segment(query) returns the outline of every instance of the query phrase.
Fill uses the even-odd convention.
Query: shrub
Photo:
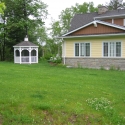
[[[60,57],[51,57],[49,61],[49,62],[56,63],[61,63],[62,62],[62,58]]]

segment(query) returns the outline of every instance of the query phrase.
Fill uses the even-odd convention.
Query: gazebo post
[[[15,55],[16,57],[15,51],[15,47],[14,50],[14,64],[15,62]]]
[[[36,56],[37,58],[36,59],[38,64],[38,47],[36,50]]]
[[[20,56],[20,65],[21,63],[21,47],[19,48]]]
[[[29,62],[31,65],[31,46],[29,49]]]

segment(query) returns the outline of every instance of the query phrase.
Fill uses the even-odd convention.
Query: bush
[[[56,63],[61,63],[62,62],[62,58],[60,57],[51,57],[49,61],[49,62]]]

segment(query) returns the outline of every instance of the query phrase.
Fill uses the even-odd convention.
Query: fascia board
[[[101,34],[95,35],[85,35],[75,36],[71,36],[59,37],[60,38],[82,38],[95,37],[101,37],[114,36],[125,36],[125,33],[122,33],[118,34],[103,34],[99,35]]]
[[[120,17],[124,17],[125,15],[125,14],[122,14],[118,15],[106,16],[94,17],[94,21],[96,19],[100,19],[109,18]]]

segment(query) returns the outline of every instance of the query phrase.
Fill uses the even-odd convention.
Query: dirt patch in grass
[[[73,124],[74,123],[78,120],[77,119],[78,116],[74,114],[70,116],[68,120],[69,120],[69,122]]]

